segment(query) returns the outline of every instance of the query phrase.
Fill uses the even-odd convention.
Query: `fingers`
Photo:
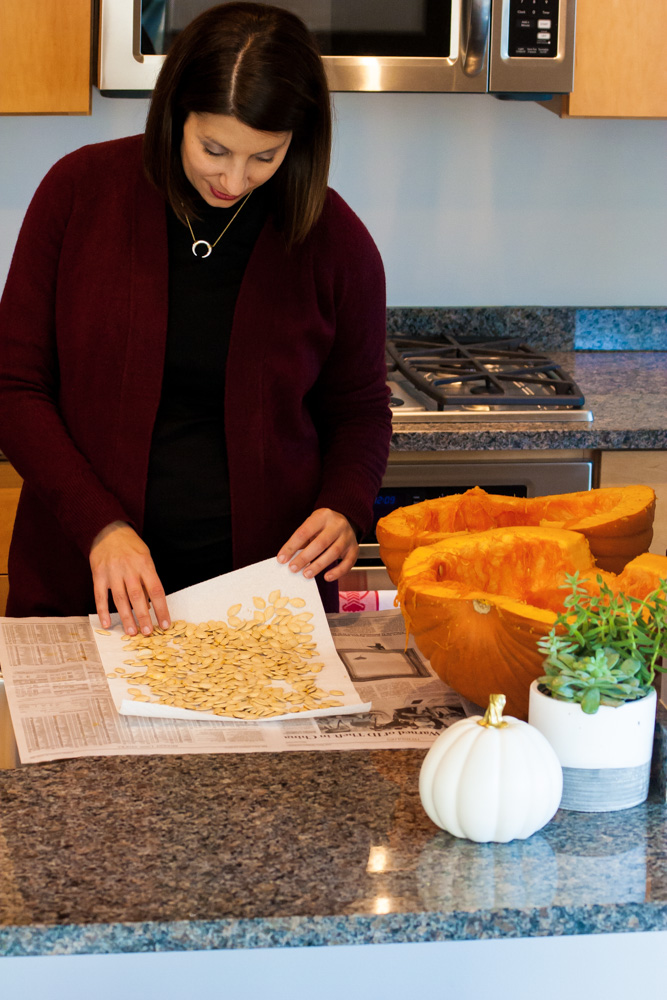
[[[102,626],[109,628],[108,593],[111,592],[125,632],[130,635],[136,634],[138,629],[147,636],[154,629],[150,613],[151,603],[159,625],[166,629],[171,622],[163,587],[156,571],[148,548],[129,525],[118,522],[108,526],[94,540],[90,555],[96,607]]]
[[[321,508],[312,513],[287,541],[278,554],[278,561],[282,563],[289,562],[289,568],[294,572],[303,571],[305,577],[310,578],[318,574],[333,563],[338,562],[324,577],[328,581],[338,579],[348,571],[356,560],[358,547],[355,534],[350,524],[343,515],[325,508]]]
[[[164,589],[156,573],[153,585],[147,588],[149,598],[157,621],[162,628],[168,628],[171,624],[171,619],[167,603]]]
[[[143,634],[150,634],[152,630],[152,624],[145,594],[140,579],[115,583],[111,588],[112,594],[126,634],[134,635],[137,630],[137,625]],[[135,615],[137,624],[135,625]]]
[[[358,554],[358,544],[355,539],[353,546],[337,564],[324,574],[324,579],[329,582],[339,579],[349,572],[356,562]]]
[[[119,614],[124,631],[131,636],[139,630],[146,636],[153,631],[153,623],[150,613],[150,601],[140,576],[118,574],[105,583],[102,577],[97,579],[95,586],[96,607],[103,627],[110,627],[110,616],[108,612],[108,593],[111,592],[116,609]],[[166,604],[163,590],[158,582],[157,590],[161,595],[161,604],[154,608],[156,615],[162,627],[168,627],[168,610],[165,614]],[[166,620],[167,626],[163,625]]]
[[[94,592],[96,609],[102,628],[109,629],[111,622],[108,607],[108,590],[94,582]]]
[[[305,566],[308,560],[303,557],[303,551],[309,542],[312,536],[316,534],[324,522],[313,514],[298,528],[283,546],[276,557],[281,564],[293,560],[289,566],[297,571]]]

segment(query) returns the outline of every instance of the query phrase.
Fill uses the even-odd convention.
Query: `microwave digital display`
[[[301,17],[316,37],[323,55],[392,57],[396,56],[448,58],[450,54],[451,40],[451,5],[440,0],[405,0],[389,3],[384,0],[367,0],[361,5],[358,0],[287,0],[277,4]],[[210,0],[141,0],[141,53],[145,55],[164,55],[174,39],[188,23],[205,10],[218,5]]]

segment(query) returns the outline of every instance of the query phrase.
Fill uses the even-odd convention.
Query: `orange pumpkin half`
[[[635,485],[531,498],[520,498],[491,494],[478,487],[461,494],[430,500],[395,510],[378,522],[377,533],[381,557],[393,583],[397,584],[404,558],[416,547],[433,544],[458,532],[478,532],[500,527],[526,525],[564,528],[581,532],[588,540],[597,565],[602,569],[617,573],[634,557],[648,550],[652,540],[655,494],[649,486]]]
[[[620,576],[598,570],[583,534],[563,529],[524,526],[453,535],[438,544],[416,548],[405,560],[398,586],[398,596],[408,632],[413,632],[417,645],[439,676],[456,691],[479,706],[487,704],[490,693],[501,692],[507,696],[507,713],[526,720],[530,682],[543,673],[543,655],[538,651],[537,640],[551,629],[558,612],[563,610],[565,574],[578,571],[596,592],[598,573],[613,591],[643,598],[667,576],[667,557],[644,554],[631,561]]]

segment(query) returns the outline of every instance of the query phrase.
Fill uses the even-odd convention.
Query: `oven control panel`
[[[508,53],[509,57],[553,58],[557,56],[559,0],[510,0],[509,7]]]

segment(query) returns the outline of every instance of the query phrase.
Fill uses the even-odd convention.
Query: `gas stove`
[[[518,339],[508,338],[490,341],[462,338],[456,339],[448,335],[426,339],[391,335],[387,342],[387,380],[391,393],[391,406],[394,422],[450,421],[455,422],[589,422],[593,420],[592,412],[586,408],[583,392],[560,366]]]

